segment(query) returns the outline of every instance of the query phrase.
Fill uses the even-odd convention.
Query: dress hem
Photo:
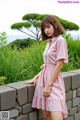
[[[68,114],[66,105],[64,100],[62,99],[63,100],[59,99],[55,99],[51,98],[53,99],[50,99],[46,98],[48,99],[44,98],[45,99],[41,98],[38,99],[38,97],[34,97],[33,99],[32,106],[34,108],[45,110],[50,112],[55,111],[61,111],[63,113],[63,117],[66,118],[67,118],[67,114]],[[46,102],[45,103],[45,101],[46,101]]]

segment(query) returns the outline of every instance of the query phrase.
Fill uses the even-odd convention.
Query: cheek
[[[52,30],[52,35],[54,33],[54,29],[52,27],[51,32]]]

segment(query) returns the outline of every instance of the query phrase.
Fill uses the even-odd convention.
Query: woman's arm
[[[26,84],[33,84],[34,87],[36,84],[36,82],[41,72],[41,70],[37,75],[33,76],[35,77],[30,80],[26,80],[25,83]]]
[[[63,66],[63,59],[60,60],[59,61],[58,59],[57,64],[52,73],[52,75],[48,81],[48,83],[47,84],[51,86],[52,86],[58,75],[60,73]]]
[[[40,75],[41,71],[36,75],[33,77],[36,79],[38,79],[39,75]]]
[[[54,69],[52,73],[52,75],[49,79],[43,91],[43,95],[47,97],[48,96],[50,95],[51,89],[52,86],[54,82],[58,76],[58,75],[60,72],[63,66],[63,59],[60,60],[59,61],[58,59],[57,64]]]

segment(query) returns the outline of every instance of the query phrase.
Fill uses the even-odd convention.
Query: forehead
[[[47,22],[46,22],[44,23],[43,24],[43,29],[45,27],[49,27],[51,24]]]

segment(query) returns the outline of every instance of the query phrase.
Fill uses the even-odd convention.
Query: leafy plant
[[[6,83],[6,79],[8,79],[3,76],[0,76],[0,85],[4,85]]]
[[[0,33],[0,47],[2,47],[6,45],[7,43],[6,37],[6,33],[5,32],[1,32],[3,33]]]

